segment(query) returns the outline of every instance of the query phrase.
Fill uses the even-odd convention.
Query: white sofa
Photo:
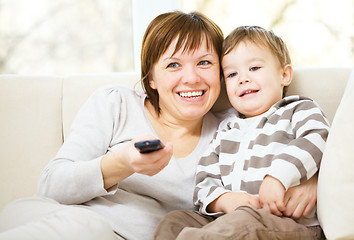
[[[35,195],[39,174],[44,167],[54,156],[68,134],[71,122],[79,108],[94,90],[103,85],[114,84],[140,88],[140,84],[134,85],[140,80],[137,73],[108,73],[102,74],[56,76],[0,75],[0,190],[1,194],[0,203],[0,210],[4,207],[6,203],[15,199]],[[319,103],[328,118],[332,122],[340,103],[349,78],[353,69],[349,68],[296,68],[293,81],[287,94],[299,94],[310,97]],[[229,105],[225,94],[224,91],[214,108],[215,112]],[[321,189],[322,179],[320,173],[319,189]],[[320,202],[326,208],[326,200],[323,200],[324,205]],[[354,181],[350,186],[353,191]],[[322,201],[321,196],[319,191],[319,201]],[[354,133],[354,123],[351,129]],[[329,217],[326,212],[323,216]],[[349,200],[354,203],[354,198]],[[354,226],[354,221],[349,222]],[[323,220],[325,227],[327,222]],[[353,210],[350,215],[354,215]],[[354,108],[348,110],[354,111]]]

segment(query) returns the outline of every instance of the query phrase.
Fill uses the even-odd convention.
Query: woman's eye
[[[172,63],[168,64],[167,68],[178,68],[180,65],[177,63]]]
[[[199,65],[203,65],[203,66],[211,64],[210,63],[210,61],[204,60],[202,61],[201,61],[197,64]]]
[[[253,67],[249,69],[251,70],[249,71],[255,71],[261,68],[259,67]]]

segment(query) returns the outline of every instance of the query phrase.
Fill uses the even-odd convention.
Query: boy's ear
[[[291,65],[289,64],[283,67],[282,83],[282,86],[289,86],[292,80],[293,76],[293,69]]]

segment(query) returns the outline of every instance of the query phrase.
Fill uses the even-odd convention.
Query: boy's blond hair
[[[259,46],[266,47],[271,50],[276,57],[279,61],[280,65],[283,67],[289,64],[291,64],[291,60],[289,52],[285,43],[282,39],[273,33],[273,31],[264,29],[264,28],[257,26],[240,26],[233,30],[225,39],[223,43],[223,56],[224,56],[231,52],[236,46],[242,42],[249,41]],[[283,95],[284,97],[287,88],[284,86]]]

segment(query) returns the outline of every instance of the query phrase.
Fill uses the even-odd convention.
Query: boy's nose
[[[238,74],[238,84],[241,85],[246,83],[250,83],[251,81],[247,71],[240,71]]]
[[[239,85],[246,84],[244,83],[249,83],[252,81],[247,77],[240,77],[239,80]]]

